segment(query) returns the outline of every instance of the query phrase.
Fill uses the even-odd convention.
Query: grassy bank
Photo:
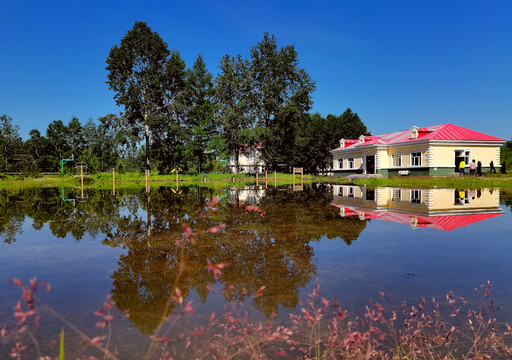
[[[185,184],[198,184],[216,187],[217,186],[243,186],[253,184],[257,181],[262,185],[266,182],[270,185],[286,185],[294,183],[294,178],[292,174],[275,173],[269,173],[265,181],[265,174],[257,176],[252,174],[224,174],[220,173],[200,174],[186,174],[179,173],[178,178],[179,187]],[[66,187],[80,185],[80,178],[67,175],[43,175],[36,177],[12,176],[4,176],[0,177],[0,188],[50,187],[62,186]],[[140,173],[115,174],[116,187],[136,187],[145,186],[146,180],[145,176]],[[101,173],[84,177],[85,182],[88,187],[101,188],[108,188],[112,187],[113,177],[112,173]],[[152,186],[175,186],[176,182],[176,174],[171,174],[161,175],[158,174],[149,176],[148,183]],[[327,178],[323,177],[309,175],[304,177],[304,183],[310,183],[327,181]],[[300,182],[300,178],[296,175],[295,182]]]
[[[494,176],[481,177],[467,176],[463,178],[450,176],[448,177],[401,177],[379,178],[372,178],[355,180],[350,182],[345,179],[336,179],[335,182],[340,184],[347,183],[352,183],[358,185],[365,185],[369,187],[382,187],[384,186],[410,188],[462,188],[466,189],[483,188],[491,188],[512,189],[512,178],[510,177],[499,175]]]
[[[505,175],[496,175],[480,177],[468,176],[461,178],[457,176],[437,177],[398,177],[361,179],[350,181],[345,178],[331,178],[323,176],[305,175],[303,183],[326,182],[345,184],[365,185],[369,187],[381,187],[385,186],[409,188],[432,188],[436,187],[451,188],[491,188],[512,189],[512,177]],[[253,184],[258,180],[258,184],[265,184],[265,175],[259,175],[257,179],[255,174],[225,174],[221,173],[199,174],[180,174],[178,176],[179,183],[205,184],[212,187],[229,185],[242,186]],[[44,175],[37,177],[7,176],[0,176],[0,188],[36,187],[75,186],[80,184],[80,178],[67,175]],[[145,185],[146,178],[140,173],[115,174],[116,187],[135,187]],[[100,173],[85,177],[86,184],[95,188],[104,188],[111,187],[113,178],[112,173]],[[268,173],[266,181],[268,185],[288,185],[294,183],[294,178],[292,174],[276,173]],[[153,186],[167,186],[176,184],[176,174],[161,175],[157,174],[149,176],[148,181]],[[295,183],[300,181],[299,177],[295,176]]]

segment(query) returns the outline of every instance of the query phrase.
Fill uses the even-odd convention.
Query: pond
[[[289,313],[295,313],[318,281],[324,298],[338,297],[341,307],[353,316],[361,316],[369,300],[378,299],[380,291],[390,295],[389,304],[398,307],[402,301],[417,302],[419,298],[443,298],[450,291],[478,305],[482,298],[474,290],[489,280],[492,284],[496,316],[505,321],[512,320],[512,242],[510,236],[510,195],[497,189],[431,189],[368,188],[356,186],[324,184],[276,187],[272,185],[245,188],[167,187],[117,189],[37,188],[21,190],[0,190],[0,270],[3,279],[19,279],[27,286],[30,278],[37,277],[36,305],[41,317],[37,335],[41,353],[57,356],[59,331],[65,328],[67,344],[80,344],[77,330],[93,338],[107,331],[95,325],[104,318],[94,314],[112,294],[114,320],[109,322],[110,342],[120,358],[143,358],[155,333],[162,335],[161,318],[178,318],[166,335],[203,326],[213,313],[222,314],[228,301],[244,302],[243,312],[259,320],[274,318],[274,322],[289,325]],[[19,328],[12,310],[21,297],[20,288],[3,280],[0,284],[0,329],[4,326],[11,339]],[[71,354],[97,354],[92,346],[74,345]],[[182,317],[184,308],[176,305],[181,295],[184,305],[192,301],[194,313]],[[0,358],[6,358],[14,344],[4,339],[0,349]],[[14,336],[24,338],[28,354],[37,352],[26,332]],[[43,279],[52,285],[47,293],[40,284]]]

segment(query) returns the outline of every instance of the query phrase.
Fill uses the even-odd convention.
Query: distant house
[[[261,158],[261,149],[262,145],[261,143],[254,146],[245,146],[240,152],[238,166],[238,172],[236,168],[235,154],[232,152],[229,163],[229,168],[232,173],[244,172],[245,173],[259,173],[263,172],[264,166],[263,161]]]
[[[335,176],[344,176],[352,174],[380,174],[387,176],[408,174],[415,175],[448,175],[458,171],[458,165],[463,159],[467,168],[473,159],[482,163],[482,172],[488,172],[490,161],[494,162],[495,168],[500,162],[500,148],[506,141],[500,138],[485,134],[449,123],[440,125],[424,127],[413,126],[410,130],[401,131],[375,136],[366,136],[362,135],[356,140],[340,139],[340,147],[330,151],[333,157],[333,165],[331,171]]]

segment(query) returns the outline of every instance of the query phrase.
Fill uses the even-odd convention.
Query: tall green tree
[[[282,48],[278,47],[276,37],[265,32],[263,40],[251,49],[251,56],[250,69],[252,82],[251,87],[251,111],[258,125],[266,130],[263,149],[263,158],[269,167],[276,169],[279,163],[289,162],[290,156],[290,146],[293,142],[294,133],[302,114],[306,113],[311,109],[312,103],[311,95],[315,88],[315,84],[306,71],[299,66],[298,55],[293,45],[288,45]]]
[[[330,154],[330,148],[328,142],[331,130],[328,126],[326,119],[316,112],[315,114],[306,114],[302,116],[295,136],[293,148],[293,165],[299,167],[303,167],[306,173],[317,173],[321,170],[326,169],[332,162],[332,157]]]
[[[114,131],[110,128],[101,123],[97,124],[91,119],[89,119],[83,128],[84,141],[87,145],[87,147],[83,153],[82,158],[87,164],[91,171],[95,172],[102,171],[102,172],[107,171],[112,168],[117,164],[118,154]]]
[[[134,25],[121,40],[120,45],[115,45],[111,50],[106,60],[107,66],[109,88],[115,92],[114,98],[119,106],[124,106],[125,114],[128,124],[139,137],[144,133],[146,148],[146,171],[150,170],[150,130],[162,117],[162,113],[166,106],[166,96],[165,85],[169,83],[166,79],[166,68],[167,58],[170,53],[167,46],[158,33],[154,32],[146,23],[137,21]]]
[[[347,108],[344,113],[338,116],[330,114],[326,118],[328,125],[330,135],[327,142],[331,150],[339,146],[339,140],[344,139],[358,139],[362,135],[367,135],[368,133],[367,128],[360,118],[357,113],[352,112],[351,108]]]
[[[189,135],[187,151],[193,164],[197,164],[196,171],[201,172],[207,170],[207,165],[211,164],[210,151],[210,140],[214,137],[217,130],[215,120],[216,102],[214,97],[215,93],[215,89],[213,85],[213,76],[207,69],[202,56],[199,54],[192,67],[187,72],[186,94],[188,113],[188,117],[187,126]]]
[[[56,157],[53,153],[53,147],[49,140],[41,134],[41,132],[37,129],[32,129],[29,133],[29,138],[24,144],[25,153],[29,154],[34,157],[38,171],[48,172],[53,171],[57,171],[58,167],[58,161]]]
[[[18,171],[15,161],[16,161],[15,156],[21,152],[22,144],[22,140],[18,132],[20,126],[12,124],[12,117],[5,115],[0,116],[0,162],[1,160],[0,169],[3,171]]]
[[[174,50],[171,55],[166,64],[165,71],[164,85],[166,102],[165,114],[165,118],[161,121],[155,124],[153,137],[154,141],[154,149],[153,154],[158,162],[158,170],[161,172],[168,172],[177,167],[185,168],[184,154],[187,135],[186,129],[187,115],[187,96],[185,91],[186,73],[186,65],[179,52]]]
[[[137,143],[139,139],[130,128],[127,120],[123,113],[118,114],[108,114],[99,118],[98,120],[103,130],[111,139],[115,154],[116,160],[112,166],[119,172],[138,172],[142,170],[145,165],[144,159],[141,160],[142,149],[137,148]]]
[[[216,90],[216,98],[219,104],[219,122],[222,129],[222,140],[217,143],[223,147],[218,148],[221,152],[228,153],[232,153],[235,159],[235,172],[238,172],[238,167],[240,152],[246,143],[246,136],[247,130],[254,127],[253,117],[251,117],[251,106],[250,97],[252,92],[249,61],[243,58],[239,55],[235,57],[226,55],[221,59],[220,66],[220,72],[215,80]]]
[[[56,158],[56,165],[58,165],[58,161],[63,158],[71,156],[71,148],[67,140],[68,138],[68,127],[60,120],[53,120],[48,126],[46,132],[46,137],[52,145],[53,149],[53,153]]]

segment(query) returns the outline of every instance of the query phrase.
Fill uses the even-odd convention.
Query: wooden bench
[[[398,175],[403,176],[408,176],[410,175],[410,171],[408,170],[400,170],[402,171],[398,171]]]

